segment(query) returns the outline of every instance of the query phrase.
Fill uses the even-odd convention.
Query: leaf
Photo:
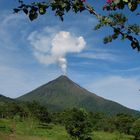
[[[127,35],[125,34],[123,34],[121,40],[124,41],[125,40]]]
[[[71,8],[72,7],[68,6],[65,8],[66,10],[67,13]]]
[[[23,11],[27,16],[28,13],[28,9],[24,8]]]
[[[19,3],[23,3],[23,1],[22,0],[18,0]]]
[[[52,7],[52,11],[56,10],[56,6],[57,5],[53,4],[50,6]]]
[[[114,3],[115,5],[121,2],[119,1],[121,0],[115,0]]]
[[[128,0],[124,0],[122,1],[128,3]]]
[[[129,2],[128,5],[128,7],[132,12],[136,10],[137,6],[137,2]]]
[[[38,17],[38,13],[36,12],[32,13],[29,14],[29,19],[32,21],[36,19]]]
[[[131,45],[133,49],[137,48],[136,43],[133,41],[131,44]]]
[[[104,44],[106,44],[113,41],[111,40],[113,39],[111,35],[108,36],[103,39]]]
[[[39,8],[39,13],[42,15],[46,13],[46,9],[42,7]]]
[[[123,2],[118,3],[117,5],[119,9],[123,9],[125,5],[125,3]]]
[[[14,10],[14,13],[17,13],[21,10],[16,8],[12,10]]]
[[[118,34],[113,34],[112,36],[112,40],[113,38],[114,40],[118,38]]]
[[[140,46],[138,41],[135,37],[134,39],[131,43],[132,48],[135,49],[137,48],[138,51],[140,51]]]
[[[101,28],[102,26],[103,28],[103,24],[100,23],[98,24],[94,27],[94,30],[97,30]]]
[[[63,8],[65,8],[67,6],[66,3],[62,3],[61,6]]]
[[[66,12],[68,12],[71,8],[70,2],[69,4],[67,1],[65,8]]]

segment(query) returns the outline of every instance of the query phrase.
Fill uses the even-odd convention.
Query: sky
[[[111,30],[107,29],[96,31],[92,30],[97,23],[97,19],[85,12],[81,14],[76,14],[68,13],[64,18],[62,23],[58,17],[55,17],[53,12],[49,11],[45,16],[41,16],[36,20],[32,22],[22,13],[14,15],[12,9],[18,5],[17,0],[11,0],[7,2],[6,0],[0,0],[0,72],[0,94],[13,98],[15,98],[27,93],[40,86],[58,77],[63,74],[67,75],[71,79],[88,90],[107,99],[112,100],[133,109],[140,110],[140,53],[131,49],[129,41],[122,41],[119,39],[109,44],[103,44],[103,36],[111,34]],[[91,2],[97,9],[97,11],[103,13],[101,10],[102,6],[105,1],[101,0],[100,2]],[[140,22],[140,19],[132,17],[126,8],[125,10],[132,22]]]

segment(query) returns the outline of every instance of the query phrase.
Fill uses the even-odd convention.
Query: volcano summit
[[[110,114],[123,113],[135,114],[138,113],[137,111],[130,109],[119,104],[115,102],[108,100],[96,95],[97,94],[92,93],[85,89],[81,87],[66,76],[63,75],[54,80],[49,82],[46,84],[16,99],[23,101],[34,101],[34,100],[38,102],[42,105],[47,106],[49,110],[54,111],[60,111],[69,108],[75,107],[80,108],[84,108],[89,111],[96,112],[102,112]]]

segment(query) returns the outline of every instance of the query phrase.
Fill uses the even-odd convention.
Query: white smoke
[[[66,75],[67,69],[67,62],[66,58],[59,58],[58,62],[59,60],[59,66],[60,66],[62,71],[64,75]]]
[[[73,35],[69,32],[65,31],[54,32],[54,29],[51,33],[51,29],[49,28],[45,28],[44,30],[40,32],[38,31],[33,32],[29,35],[28,39],[34,51],[34,55],[39,62],[43,64],[49,65],[52,64],[58,64],[58,65],[61,69],[64,75],[67,71],[67,61],[66,57],[68,53],[80,53],[85,47],[86,43],[83,37],[82,36],[78,37],[77,37]]]

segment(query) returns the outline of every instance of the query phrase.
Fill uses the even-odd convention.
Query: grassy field
[[[59,125],[49,124],[50,125],[42,124],[40,125],[39,123],[34,120],[27,120],[23,122],[21,122],[10,120],[0,120],[0,140],[71,140],[71,139],[66,132],[64,127]],[[129,136],[121,134],[117,132],[116,133],[98,132],[93,132],[92,135],[94,140],[132,140],[133,138],[133,136]]]

